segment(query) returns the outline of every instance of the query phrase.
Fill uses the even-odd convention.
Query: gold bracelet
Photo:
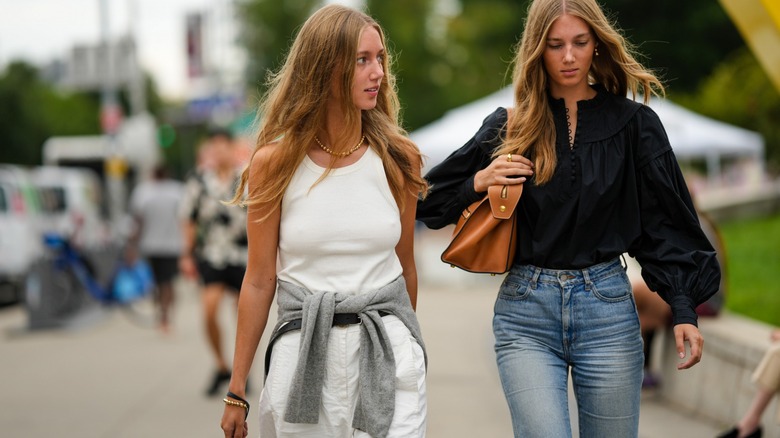
[[[248,411],[249,408],[248,405],[242,402],[236,401],[226,398],[224,398],[223,401],[227,405],[239,407],[243,408]]]

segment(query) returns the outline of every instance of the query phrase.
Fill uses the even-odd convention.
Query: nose
[[[566,63],[570,63],[574,61],[573,47],[567,45],[565,48],[563,61]]]
[[[374,63],[374,67],[370,73],[369,79],[373,80],[379,80],[383,78],[384,74],[383,68],[383,64],[378,61]]]

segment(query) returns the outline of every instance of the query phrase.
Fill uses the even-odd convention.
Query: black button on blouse
[[[532,178],[528,180],[518,207],[519,234],[515,263],[554,269],[580,269],[610,260],[625,252],[635,257],[642,267],[642,274],[649,287],[659,293],[672,307],[674,323],[696,323],[695,307],[717,291],[720,283],[720,268],[711,245],[702,231],[689,193],[663,127],[657,115],[648,107],[621,96],[616,96],[596,84],[597,95],[594,99],[578,102],[577,126],[573,148],[569,147],[565,101],[548,98],[556,127],[558,165],[551,181],[540,187]],[[475,136],[427,174],[426,178],[432,187],[427,198],[418,203],[417,218],[431,228],[439,228],[455,223],[464,208],[485,195],[473,190],[474,173],[490,165],[492,152],[501,144],[507,117],[506,109],[500,107],[486,118]]]

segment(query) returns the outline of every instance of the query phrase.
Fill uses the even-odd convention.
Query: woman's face
[[[366,26],[362,32],[358,46],[358,50],[355,56],[355,66],[353,87],[351,92],[354,105],[361,110],[368,110],[373,109],[376,105],[380,86],[384,76],[383,65],[385,53],[379,33],[373,26]]]
[[[553,23],[547,37],[543,58],[544,64],[549,80],[550,89],[553,94],[564,91],[588,86],[588,75],[592,62],[595,46],[595,42],[590,29],[586,22],[580,18],[566,14],[556,19]]]

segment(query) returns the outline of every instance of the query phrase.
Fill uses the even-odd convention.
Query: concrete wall
[[[678,372],[675,365],[679,362],[671,330],[667,330],[660,347],[656,350],[661,352],[659,368],[662,378],[660,396],[671,404],[679,407],[682,411],[714,420],[722,424],[725,430],[735,424],[748,408],[755,393],[755,386],[750,379],[754,370],[771,344],[769,336],[773,327],[732,313],[726,313],[716,318],[701,318],[699,324],[705,343],[703,360],[691,369]],[[778,397],[776,396],[762,417],[765,438],[780,438],[780,426],[777,422]]]

